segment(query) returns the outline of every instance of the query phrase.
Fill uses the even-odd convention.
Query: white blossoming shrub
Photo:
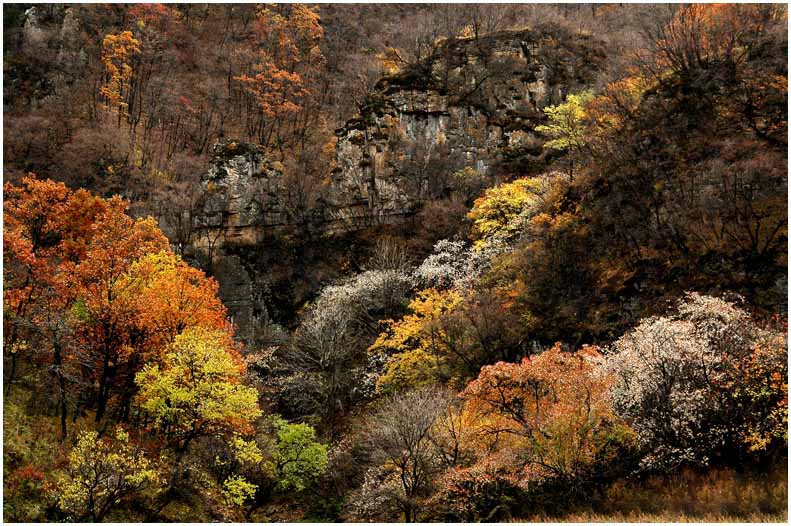
[[[421,287],[447,288],[452,286],[456,282],[464,278],[469,272],[469,260],[468,255],[470,251],[466,243],[462,241],[453,241],[445,239],[439,241],[434,245],[433,254],[429,255],[413,273],[415,279]]]
[[[510,248],[508,244],[494,241],[480,249],[476,250],[463,241],[452,241],[447,239],[438,241],[433,248],[433,253],[426,258],[421,265],[414,270],[412,275],[418,288],[422,289],[429,288],[445,289],[449,288],[464,289],[471,287],[479,276],[490,267],[492,259],[497,255],[506,251]]]
[[[364,481],[360,488],[354,491],[346,506],[344,514],[347,520],[353,522],[387,522],[400,515],[399,498],[403,499],[403,488],[395,472],[381,467],[372,467],[367,470],[364,477]]]
[[[375,364],[370,364],[366,350],[379,332],[379,319],[395,315],[405,307],[412,282],[410,276],[399,270],[370,270],[357,275],[339,284],[326,287],[304,317],[291,342],[280,350],[278,387],[284,395],[285,404],[298,413],[318,415],[324,420],[342,414],[352,406],[354,402],[372,395],[375,391]]]
[[[665,467],[681,463],[708,464],[713,455],[725,450],[739,434],[740,418],[734,408],[735,400],[729,391],[739,381],[734,375],[738,365],[749,359],[757,345],[767,338],[767,333],[759,328],[746,312],[723,300],[691,293],[680,303],[677,315],[649,318],[614,343],[610,351],[609,365],[615,373],[616,382],[612,390],[615,408],[631,423],[647,453],[642,465],[648,468]]]
[[[379,315],[388,315],[393,311],[402,307],[412,286],[412,281],[409,275],[399,270],[371,270],[359,274],[337,285],[332,285],[324,288],[316,301],[306,322],[317,321],[316,317],[329,310],[335,313],[329,317],[338,316],[344,317],[346,322],[366,326]]]

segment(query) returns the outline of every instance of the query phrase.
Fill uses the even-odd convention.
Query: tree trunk
[[[59,402],[61,433],[60,442],[65,441],[67,434],[67,414],[66,391],[66,384],[62,369],[63,363],[62,354],[60,344],[56,342],[54,346],[54,365],[59,387]]]
[[[106,355],[103,364],[102,375],[100,380],[97,404],[97,408],[95,422],[100,422],[104,416],[109,395],[110,373],[109,357]]]
[[[11,356],[11,365],[9,374],[6,380],[5,389],[4,395],[6,396],[10,393],[10,389],[14,379],[16,373],[17,363],[17,359],[18,355],[15,351]]]

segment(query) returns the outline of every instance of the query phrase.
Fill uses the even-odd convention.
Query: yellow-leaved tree
[[[147,491],[155,492],[161,479],[155,463],[148,459],[141,448],[130,443],[129,436],[123,429],[117,428],[114,437],[108,436],[101,438],[95,430],[81,433],[75,446],[69,454],[68,461],[67,476],[63,476],[59,483],[60,496],[58,502],[59,507],[73,519],[100,522],[125,498]]]
[[[162,367],[156,364],[148,364],[135,378],[140,390],[138,397],[141,406],[154,418],[154,430],[162,433],[178,454],[182,454],[196,438],[207,436],[230,438],[236,433],[247,434],[252,432],[252,422],[262,414],[258,404],[257,390],[241,383],[244,366],[228,332],[193,326],[177,336],[164,357]]]
[[[386,331],[381,334],[369,349],[370,352],[383,353],[389,357],[384,374],[377,380],[377,389],[383,391],[413,388],[429,384],[438,377],[446,374],[446,361],[452,353],[453,343],[443,325],[441,317],[457,308],[462,302],[462,296],[454,290],[442,291],[428,289],[419,293],[409,306],[411,313],[398,322],[390,320]]]
[[[569,175],[573,175],[573,166],[577,156],[581,153],[588,143],[588,133],[587,129],[588,119],[587,107],[595,97],[589,90],[575,94],[569,95],[564,103],[544,108],[544,112],[548,117],[548,124],[537,126],[536,131],[547,135],[550,139],[545,143],[545,147],[568,152],[570,154]]]
[[[513,242],[524,229],[528,220],[533,216],[542,202],[541,198],[549,186],[547,180],[543,178],[521,178],[508,183],[504,183],[487,190],[482,196],[475,200],[474,205],[467,216],[473,223],[472,236],[475,241],[474,246],[478,251],[498,242]]]
[[[102,45],[102,59],[108,78],[105,84],[101,85],[100,92],[107,100],[110,107],[118,109],[119,121],[122,115],[126,114],[128,105],[125,99],[124,91],[128,89],[132,78],[133,70],[131,64],[133,57],[140,52],[140,41],[135,39],[131,31],[124,31],[118,34],[108,34],[104,37]]]

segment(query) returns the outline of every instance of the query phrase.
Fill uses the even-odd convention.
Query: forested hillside
[[[787,521],[787,201],[787,6],[778,4],[634,5],[501,5],[9,4],[3,6],[3,294],[3,514],[7,521],[583,521]]]

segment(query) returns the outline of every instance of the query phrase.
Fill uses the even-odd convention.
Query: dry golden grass
[[[678,523],[682,522],[701,523],[731,523],[735,522],[758,523],[787,523],[787,513],[769,514],[756,513],[744,516],[738,516],[719,514],[689,515],[669,512],[655,514],[635,513],[609,515],[590,513],[576,513],[559,517],[542,517],[530,518],[532,522],[600,523],[624,522],[629,523]]]
[[[668,477],[653,477],[639,481],[620,481],[613,484],[600,504],[589,509],[570,509],[567,513],[551,516],[536,516],[526,517],[514,522],[729,522],[788,523],[788,500],[787,467],[784,463],[768,473],[741,473],[728,469],[718,469],[703,473],[687,471]]]

